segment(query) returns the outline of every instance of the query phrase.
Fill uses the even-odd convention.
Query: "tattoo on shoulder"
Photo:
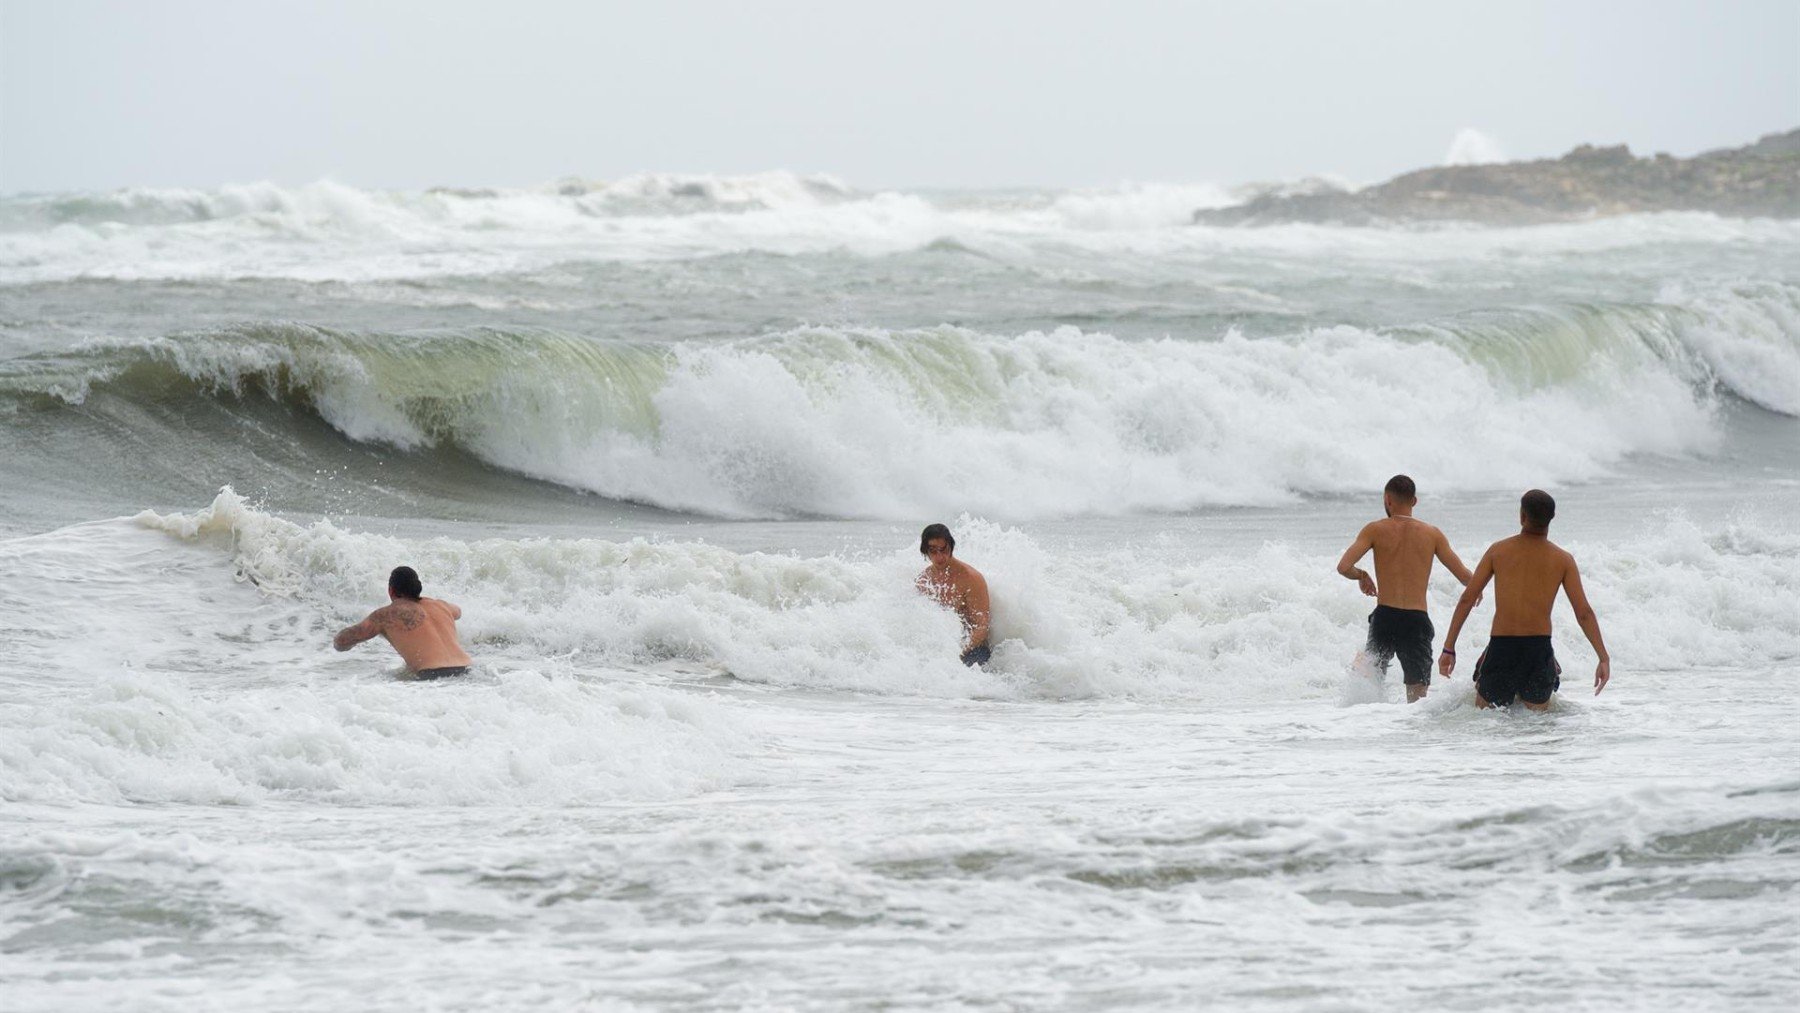
[[[395,627],[407,630],[415,629],[423,623],[422,611],[415,607],[405,608],[395,604],[391,604],[382,608],[371,614],[370,621],[379,631]]]

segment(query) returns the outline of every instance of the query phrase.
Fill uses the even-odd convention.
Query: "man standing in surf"
[[[373,611],[362,621],[339,632],[332,643],[336,651],[343,652],[378,635],[385,636],[417,679],[431,679],[465,674],[474,662],[458,643],[454,623],[462,615],[459,606],[437,599],[423,598],[420,578],[413,568],[400,565],[391,572],[388,584],[389,604]]]
[[[1438,663],[1440,673],[1448,678],[1455,666],[1455,645],[1463,625],[1490,578],[1496,581],[1496,607],[1488,647],[1474,667],[1478,707],[1509,706],[1516,696],[1530,710],[1544,711],[1561,682],[1551,640],[1551,612],[1559,588],[1566,593],[1577,620],[1596,653],[1595,695],[1602,691],[1610,677],[1610,662],[1593,609],[1586,598],[1574,557],[1547,539],[1548,527],[1555,514],[1555,500],[1545,491],[1533,489],[1522,496],[1520,513],[1521,533],[1493,544],[1482,557],[1455,610]]]
[[[923,528],[919,550],[930,563],[915,581],[916,588],[942,605],[952,608],[962,621],[966,634],[960,646],[960,661],[972,667],[984,664],[992,657],[989,642],[990,604],[988,587],[983,575],[973,567],[954,558],[955,539],[945,524],[935,523]]]
[[[1387,482],[1382,496],[1386,518],[1366,524],[1339,562],[1337,572],[1346,578],[1357,581],[1363,593],[1378,600],[1369,618],[1365,651],[1385,674],[1390,661],[1399,658],[1409,703],[1424,697],[1429,690],[1432,640],[1435,632],[1426,610],[1428,584],[1434,556],[1468,587],[1471,575],[1440,530],[1411,516],[1417,501],[1415,482],[1406,475],[1396,475]],[[1374,578],[1355,564],[1373,548],[1376,574]]]

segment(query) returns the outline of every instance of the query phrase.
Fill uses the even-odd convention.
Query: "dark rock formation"
[[[1732,216],[1800,217],[1800,131],[1768,135],[1747,147],[1708,152],[1686,160],[1663,154],[1639,159],[1624,145],[1600,148],[1584,144],[1558,159],[1423,169],[1359,191],[1262,196],[1234,207],[1196,210],[1194,223],[1212,225],[1255,225],[1292,222],[1321,222],[1362,225],[1431,221],[1462,221],[1494,225],[1525,224],[1654,211],[1703,211]]]

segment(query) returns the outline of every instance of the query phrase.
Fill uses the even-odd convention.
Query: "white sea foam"
[[[286,523],[248,511],[226,496],[217,511],[240,514],[237,546],[163,539],[159,548],[118,537],[136,525],[90,524],[0,544],[10,580],[0,605],[9,645],[0,680],[10,690],[0,712],[0,798],[11,800],[249,804],[294,795],[349,804],[467,805],[513,797],[563,805],[675,797],[736,782],[742,756],[758,748],[755,736],[704,695],[575,677],[567,665],[540,653],[513,663],[483,666],[458,683],[405,684],[377,674],[394,663],[334,654],[326,646],[333,628],[354,620],[346,606],[312,596],[338,592],[329,552],[380,551],[381,543],[293,530],[285,560],[264,546]],[[208,528],[196,516],[169,522],[196,539]]]
[[[825,174],[804,175],[780,171],[743,176],[696,174],[641,173],[610,182],[566,182],[555,186],[559,195],[584,197],[581,207],[608,214],[687,213],[717,210],[752,210],[818,206],[851,199],[857,194],[842,181]]]
[[[943,239],[1025,260],[1071,246],[1094,253],[1192,257],[1269,254],[1319,259],[1429,264],[1448,258],[1482,260],[1511,257],[1716,241],[1793,244],[1800,222],[1736,221],[1698,213],[1637,216],[1595,222],[1519,229],[1379,230],[1297,225],[1263,229],[1186,228],[1194,209],[1231,203],[1247,191],[1210,184],[1132,183],[1036,196],[942,197],[890,190],[862,192],[829,177],[765,172],[751,177],[643,174],[608,183],[577,181],[520,189],[400,191],[365,190],[325,180],[297,188],[258,183],[207,190],[126,190],[107,193],[0,198],[0,285],[83,278],[148,279],[292,278],[306,281],[404,279],[533,271],[570,261],[655,261],[736,253],[885,255],[923,249]]]
[[[674,797],[740,782],[759,741],[740,709],[654,681],[666,661],[773,687],[946,698],[1157,700],[1222,706],[1248,699],[1356,703],[1396,698],[1392,672],[1383,686],[1352,666],[1369,604],[1330,573],[1333,560],[1276,543],[1223,555],[1175,538],[1060,555],[1017,530],[961,518],[958,553],[981,564],[995,595],[994,660],[980,671],[956,663],[957,623],[911,590],[917,558],[910,545],[871,555],[821,558],[741,553],[693,542],[401,539],[351,531],[325,521],[303,526],[252,508],[227,490],[204,511],[92,524],[1,544],[16,592],[0,603],[16,649],[0,673],[19,691],[0,710],[0,799],[48,801],[254,803],[293,795],[333,802],[457,806],[495,801],[573,804]],[[1614,652],[1615,692],[1654,672],[1753,668],[1800,657],[1800,532],[1671,518],[1605,544],[1573,544]],[[482,668],[459,682],[412,685],[369,677],[369,657],[326,652],[330,631],[353,620],[397,560],[418,566],[433,593],[463,605],[462,633]],[[1557,644],[1578,709],[1592,653],[1561,609]],[[105,607],[114,620],[71,642],[63,618],[77,608]],[[1432,712],[1468,705],[1467,680],[1438,688]],[[1431,607],[1443,623],[1457,587],[1440,572]],[[1472,656],[1485,639],[1479,612],[1464,643]]]
[[[462,692],[395,682],[292,682],[278,685],[222,686],[216,678],[171,671],[145,672],[126,667],[102,673],[81,689],[36,705],[11,705],[0,716],[7,729],[0,743],[0,797],[9,801],[170,802],[247,805],[278,797],[302,796],[336,803],[453,806],[510,801],[571,805],[676,797],[733,783],[738,754],[753,748],[753,739],[706,699],[660,689],[606,686],[525,670],[467,676]]]
[[[1680,711],[1673,703],[1548,720],[1369,707],[1319,720],[1278,712],[1162,713],[1117,707],[1060,720],[1045,708],[808,710],[794,700],[794,747],[772,760],[797,775],[782,793],[586,812],[528,807],[443,811],[427,807],[15,807],[43,820],[0,839],[0,876],[9,887],[9,993],[19,1010],[191,1008],[198,997],[235,1006],[310,1009],[510,1008],[518,1005],[806,1008],[866,994],[912,1008],[966,1005],[1176,1006],[1226,996],[1251,1009],[1309,1009],[1378,955],[1420,951],[1421,932],[1479,941],[1492,960],[1416,959],[1404,974],[1374,974],[1353,993],[1371,1005],[1440,1008],[1479,990],[1483,1009],[1531,1010],[1550,989],[1604,1010],[1668,1005],[1721,1010],[1779,1006],[1794,976],[1785,958],[1796,920],[1782,901],[1799,828],[1794,783],[1746,769],[1738,750],[1699,734],[1653,739]],[[1741,704],[1729,712],[1767,730],[1775,716]],[[302,984],[288,977],[297,958],[316,964]],[[1794,758],[1786,742],[1769,742],[1776,763]],[[1537,960],[1543,972],[1522,979],[1513,969]]]
[[[1176,539],[1070,557],[1051,553],[1018,530],[964,517],[957,524],[960,555],[979,561],[994,590],[996,659],[986,671],[969,672],[955,662],[956,623],[911,591],[918,558],[912,545],[867,557],[805,558],[729,551],[699,543],[579,540],[405,541],[347,531],[324,521],[305,527],[258,511],[228,491],[195,515],[142,515],[141,524],[219,546],[227,563],[267,595],[320,608],[331,624],[356,618],[343,608],[380,584],[394,560],[412,560],[469,613],[465,626],[476,642],[528,646],[521,657],[575,653],[606,664],[636,668],[673,657],[724,668],[742,679],[778,685],[951,696],[1236,698],[1254,686],[1261,695],[1330,696],[1358,644],[1367,603],[1330,576],[1333,560],[1274,543],[1242,554],[1200,554]],[[1576,545],[1589,591],[1622,647],[1621,669],[1754,664],[1763,659],[1800,656],[1800,616],[1789,607],[1799,589],[1800,533],[1727,525],[1706,529],[1677,516],[1607,545]],[[1588,652],[1579,632],[1565,616],[1558,643],[1572,658]],[[1433,610],[1446,617],[1457,587],[1441,572]]]
[[[1765,408],[1791,416],[1800,416],[1800,299],[1794,289],[1772,284],[1745,283],[1722,290],[1693,291],[1681,284],[1668,285],[1658,298],[1669,303],[1694,307],[1700,314],[1684,335],[1687,343],[1717,377],[1736,394]]]
[[[1125,183],[1113,188],[1074,191],[1058,195],[1050,206],[1051,213],[1069,228],[1088,230],[1137,230],[1189,225],[1195,209],[1230,205],[1239,198],[1234,189],[1208,184]]]

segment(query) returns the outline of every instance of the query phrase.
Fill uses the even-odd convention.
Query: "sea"
[[[1499,229],[1457,225],[1195,227],[1190,215],[1267,189],[1209,184],[1006,190],[898,190],[775,171],[387,192],[331,182],[0,197],[0,1007],[7,1011],[474,1010],[1793,1010],[1800,984],[1800,222],[1675,213]],[[1554,615],[1564,683],[1548,713],[1477,709],[1466,665],[1409,707],[1399,677],[1360,657],[1371,603],[1334,566],[1398,472],[1468,564],[1517,528],[1520,493],[1548,489],[1612,655],[1612,684],[1593,693],[1594,654],[1563,602]],[[381,641],[338,654],[331,635],[384,602],[387,571],[404,563],[462,611],[459,632],[478,665],[463,678],[413,682]],[[993,590],[993,660],[960,665],[958,620],[915,592],[920,528],[943,521]],[[1441,636],[1461,586],[1439,567],[1429,605]],[[1486,642],[1491,593],[1458,645],[1467,660]]]

